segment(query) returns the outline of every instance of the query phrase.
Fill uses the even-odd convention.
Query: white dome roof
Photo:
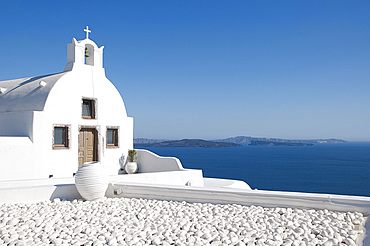
[[[34,77],[3,81],[0,81],[0,112],[7,112],[30,111],[41,111],[44,109],[45,103],[51,90],[57,81],[68,72],[54,74]]]

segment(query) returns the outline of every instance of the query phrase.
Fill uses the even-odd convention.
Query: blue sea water
[[[250,146],[227,148],[212,148],[156,147],[144,148],[163,156],[174,156],[179,158],[185,168],[202,169],[204,177],[211,177],[244,180],[254,189],[265,190],[292,191],[350,195],[370,196],[370,143],[347,143],[345,144],[317,144],[313,146]]]

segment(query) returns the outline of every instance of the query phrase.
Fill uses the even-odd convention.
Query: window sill
[[[109,149],[114,149],[119,148],[119,146],[113,145],[107,145],[106,148]]]
[[[71,149],[69,147],[63,146],[53,146],[53,150],[57,150],[60,149],[58,150],[65,149]]]

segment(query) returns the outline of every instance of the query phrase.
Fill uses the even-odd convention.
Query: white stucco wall
[[[44,110],[46,117],[43,119],[34,119],[39,121],[39,125],[44,124],[44,128],[36,130],[35,135],[39,136],[43,135],[42,131],[47,128],[49,137],[55,124],[66,125],[71,125],[70,130],[70,148],[54,150],[49,147],[49,152],[58,157],[59,166],[64,166],[64,169],[59,171],[65,176],[71,175],[77,171],[78,163],[78,135],[81,127],[96,127],[99,134],[99,160],[105,167],[111,175],[117,174],[120,168],[119,159],[123,154],[127,155],[127,150],[133,148],[133,119],[127,116],[125,107],[122,99],[119,93],[114,86],[105,76],[104,69],[97,69],[91,66],[86,65],[77,70],[73,70],[65,75],[56,85],[51,92]],[[97,106],[96,119],[82,119],[82,98],[95,98]],[[106,128],[111,127],[119,127],[119,148],[106,148]],[[52,139],[43,137],[42,141],[44,146],[51,146]],[[61,163],[67,159],[67,163]]]
[[[133,118],[127,116],[125,106],[122,98],[115,86],[106,78],[102,62],[95,62],[100,66],[93,66],[82,64],[72,67],[70,71],[54,75],[0,82],[4,86],[10,87],[0,97],[0,181],[8,180],[41,179],[47,178],[52,174],[54,178],[63,177],[72,177],[78,170],[78,138],[80,127],[95,127],[99,133],[98,142],[99,160],[105,167],[110,175],[118,174],[120,167],[119,160],[122,154],[127,155],[127,150],[133,148]],[[68,125],[70,130],[69,135],[69,149],[53,149],[53,128],[57,125]],[[83,98],[92,98],[96,100],[96,119],[82,119],[82,102]],[[106,148],[106,133],[107,127],[119,127],[119,146],[114,148]],[[45,82],[44,86],[40,85],[41,80]],[[102,52],[102,48],[96,52]],[[85,42],[93,42],[89,40]]]
[[[24,111],[22,112],[8,112],[0,113],[0,137],[3,136],[24,136],[29,137],[32,141],[33,137],[33,112],[31,111]]]
[[[35,146],[32,142],[29,137],[0,137],[0,169],[1,167],[0,176],[0,181],[7,180],[17,180],[19,176],[24,177],[28,176],[32,177],[37,175],[38,169],[32,169],[33,165],[38,161],[36,157],[33,153],[35,153]]]

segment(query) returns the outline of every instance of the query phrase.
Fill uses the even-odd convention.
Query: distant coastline
[[[134,138],[134,143],[136,147],[191,147],[212,148],[235,147],[248,145],[253,146],[312,146],[316,144],[337,144],[346,143],[347,141],[339,139],[324,139],[302,140],[279,139],[277,138],[258,138],[246,136],[239,136],[230,138],[214,140],[193,139],[171,140],[158,139],[138,138]]]
[[[248,145],[255,146],[312,146],[315,144],[311,143],[304,143],[286,142],[280,142],[262,141],[253,141]]]
[[[162,141],[158,142],[152,141],[146,141],[146,143],[136,143],[134,142],[136,147],[191,147],[212,148],[233,147],[238,147],[242,146],[241,144],[222,142],[209,141],[200,139],[181,139],[183,140]]]

